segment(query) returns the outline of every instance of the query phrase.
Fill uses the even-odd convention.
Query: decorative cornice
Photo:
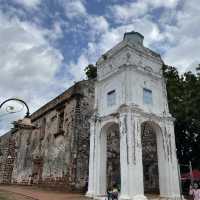
[[[117,119],[119,118],[119,112],[116,112],[109,115],[101,116],[100,117],[98,113],[94,114],[90,119],[90,122],[94,122],[92,123],[97,122],[101,122],[109,120],[114,118]]]
[[[118,118],[119,117],[119,113],[115,112],[117,113],[113,113],[109,115],[99,117],[99,120],[102,121],[106,121],[114,118]]]
[[[131,108],[129,109],[131,113],[135,113],[139,115],[140,116],[141,116],[150,120],[163,121],[163,120],[166,121],[170,121],[174,122],[175,118],[172,117],[170,113],[163,113],[163,115],[158,115],[154,113],[148,113],[144,111],[144,110],[140,108],[136,105],[133,105],[133,104],[129,106]]]
[[[158,79],[162,79],[163,77],[162,75],[154,72],[150,72],[143,69],[145,68],[143,66],[130,64],[129,65],[125,64],[124,64],[122,65],[121,65],[113,71],[110,71],[112,72],[105,74],[107,75],[103,75],[100,79],[98,76],[97,82],[100,82],[101,81],[109,78],[126,70],[135,70],[140,73],[143,74],[150,76],[155,79],[158,80]]]
[[[99,116],[96,112],[95,116],[92,117],[91,120],[102,121],[106,121],[115,118],[119,118],[119,117],[121,114],[130,113],[134,114],[137,117],[142,117],[146,119],[146,120],[153,121],[159,121],[159,122],[163,121],[167,121],[174,122],[175,120],[169,113],[165,113],[162,115],[158,115],[154,113],[148,113],[143,110],[144,109],[139,108],[139,106],[135,104],[128,105],[124,104],[117,109],[117,111],[111,114],[103,116]]]

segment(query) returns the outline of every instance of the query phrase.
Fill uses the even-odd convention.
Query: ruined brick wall
[[[73,123],[73,129],[71,147],[72,151],[71,158],[71,162],[69,174],[70,180],[70,184],[76,188],[85,188],[87,184],[88,175],[89,157],[89,136],[90,132],[89,125],[89,120],[91,116],[93,111],[94,95],[94,89],[93,87],[89,87],[89,83],[86,82],[87,85],[81,85],[81,88],[79,88],[83,93],[82,97],[81,95],[76,97],[75,116]]]
[[[76,100],[74,98],[67,102],[50,113],[46,117],[46,128],[44,137],[41,140],[41,148],[40,153],[43,158],[43,175],[42,173],[43,184],[53,186],[61,186],[59,185],[67,186],[68,182],[67,180],[68,176],[68,169],[70,164],[71,154],[71,145],[72,125],[74,118],[74,109],[76,104]],[[62,117],[62,127],[59,127],[60,116],[64,111],[64,115]],[[40,134],[44,134],[43,132]]]
[[[11,182],[13,169],[15,157],[15,141],[12,134],[10,132],[4,135],[4,136],[0,138],[0,149],[1,153],[0,158],[0,183],[6,184],[10,184]]]
[[[16,158],[14,161],[14,167],[12,175],[12,183],[29,184],[31,183],[36,184],[41,184],[46,186],[59,187],[70,189],[83,189],[87,183],[89,154],[89,119],[92,113],[94,98],[94,83],[90,81],[81,81],[53,100],[31,115],[32,127],[29,128],[25,127],[19,129],[15,132],[14,137],[16,145]]]
[[[30,176],[32,172],[32,153],[35,146],[36,148],[37,142],[32,137],[34,133],[35,132],[31,129],[26,129],[22,128],[20,129],[14,133],[15,142],[16,146],[16,158],[15,158],[13,171],[12,178],[12,183],[16,183],[27,184]]]

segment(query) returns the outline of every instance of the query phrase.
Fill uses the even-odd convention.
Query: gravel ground
[[[84,195],[71,193],[54,191],[52,190],[45,190],[40,188],[28,186],[4,186],[0,185],[0,200],[87,200]]]
[[[34,199],[27,197],[24,196],[19,194],[13,193],[6,191],[2,190],[4,191],[0,190],[0,200],[34,200]]]

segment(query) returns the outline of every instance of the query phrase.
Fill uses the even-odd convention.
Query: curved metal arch
[[[29,117],[30,115],[29,107],[28,106],[26,102],[20,99],[16,98],[10,98],[6,100],[0,104],[0,109],[1,109],[3,105],[9,101],[16,101],[20,102],[24,104],[27,110],[25,117]]]

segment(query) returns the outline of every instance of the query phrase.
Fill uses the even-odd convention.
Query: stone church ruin
[[[146,194],[159,194],[161,198],[172,199],[180,199],[180,193],[177,163],[173,118],[169,112],[167,98],[166,86],[162,71],[163,62],[160,55],[143,46],[143,37],[140,33],[134,32],[125,33],[123,41],[122,41],[107,52],[97,61],[97,80],[95,86],[95,93],[94,112],[91,118],[90,127],[90,155],[89,168],[88,189],[87,196],[102,200],[106,197],[107,188],[112,184],[118,185],[120,192],[119,200],[130,199],[147,199]],[[112,151],[110,151],[110,136],[113,132],[116,136],[112,140]],[[115,173],[116,168],[120,169],[120,173]],[[113,164],[116,162],[115,167],[110,164],[111,159]],[[117,152],[114,147],[118,146]]]
[[[105,199],[107,189],[116,185],[120,188],[119,200],[146,199],[146,194],[157,194],[166,199],[180,199],[174,129],[174,119],[169,112],[167,98],[166,86],[162,71],[163,62],[160,55],[143,46],[144,37],[139,33],[133,31],[124,34],[123,40],[110,50],[100,57],[96,64],[97,68],[97,80],[85,80],[79,82],[32,114],[28,123],[23,120],[16,122],[13,129],[1,137],[0,146],[0,183],[33,184],[77,190],[87,191],[86,196],[97,199]]]
[[[0,183],[11,184],[9,183],[20,184],[34,184],[53,187],[65,188],[69,190],[85,190],[88,175],[89,145],[89,120],[93,111],[94,91],[94,85],[93,81],[81,81],[76,84],[54,99],[32,114],[30,118],[31,123],[21,120],[15,123],[15,125],[13,129],[1,137],[0,146],[1,155],[0,158]]]

